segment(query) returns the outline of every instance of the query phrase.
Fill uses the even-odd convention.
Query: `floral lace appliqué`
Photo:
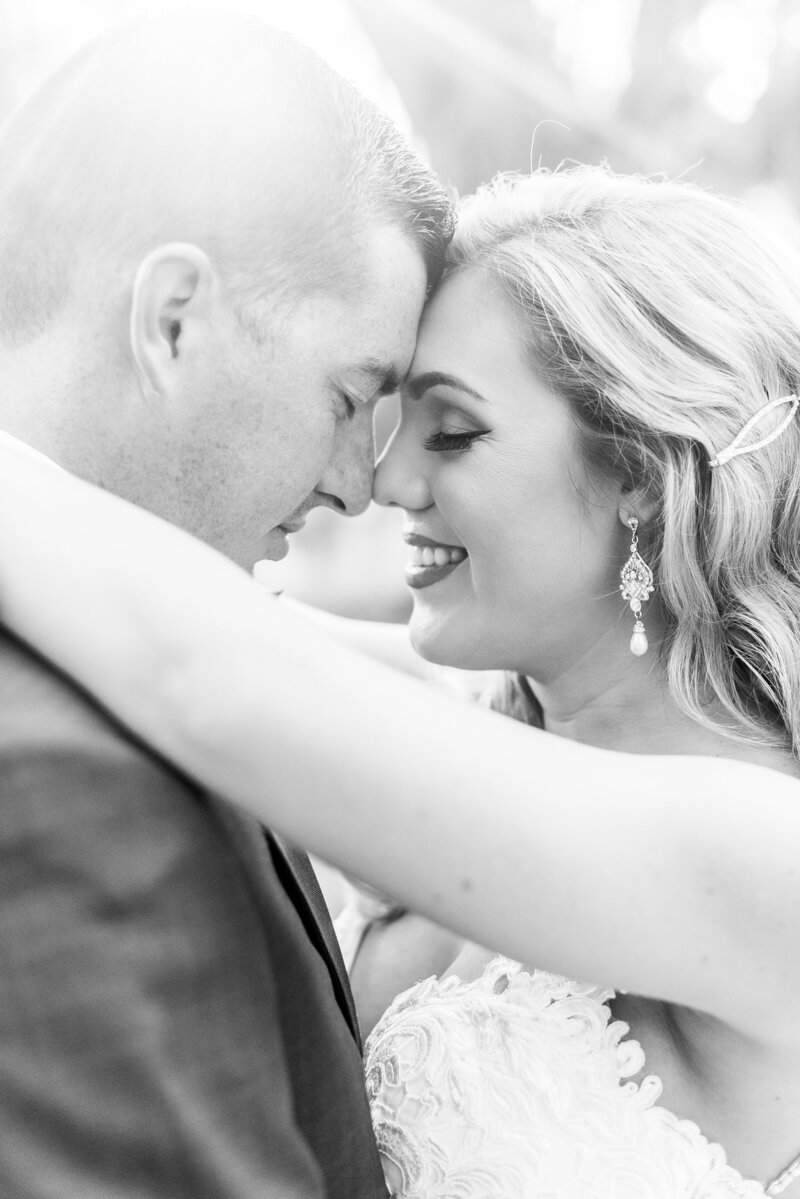
[[[656,1105],[662,1086],[654,1075],[637,1084],[630,1079],[644,1068],[644,1054],[636,1041],[626,1040],[627,1024],[612,1020],[607,1003],[614,993],[538,971],[528,973],[508,959],[496,958],[477,981],[462,984],[457,978],[429,979],[398,996],[371,1034],[366,1047],[366,1072],[373,1122],[390,1192],[400,1199],[765,1199],[761,1184],[745,1180],[727,1162],[724,1149],[707,1141],[696,1125]]]

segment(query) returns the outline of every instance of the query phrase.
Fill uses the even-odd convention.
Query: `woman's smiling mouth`
[[[468,553],[464,547],[444,544],[416,534],[407,534],[404,538],[411,548],[411,555],[405,571],[405,581],[410,588],[419,589],[429,586],[443,579],[467,559]]]

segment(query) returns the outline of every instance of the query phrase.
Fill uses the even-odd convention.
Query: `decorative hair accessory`
[[[643,602],[647,601],[654,588],[652,571],[639,554],[638,549],[638,532],[639,522],[636,517],[630,517],[627,522],[631,530],[632,538],[630,546],[630,556],[622,568],[620,574],[620,589],[623,600],[627,600],[635,617],[633,632],[630,642],[630,650],[636,656],[642,656],[647,652],[648,643],[644,624],[640,616]]]
[[[709,466],[715,468],[723,465],[732,458],[749,453],[764,447],[773,441],[784,432],[793,419],[800,403],[800,398],[796,395],[788,395],[771,401],[758,410],[745,424],[732,442],[709,461]],[[775,428],[766,436],[752,443],[745,445],[741,444],[744,439],[761,421],[769,413],[779,406],[790,404],[789,411]]]

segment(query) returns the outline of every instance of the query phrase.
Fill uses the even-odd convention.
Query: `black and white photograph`
[[[0,1199],[800,1199],[800,0],[0,0]]]

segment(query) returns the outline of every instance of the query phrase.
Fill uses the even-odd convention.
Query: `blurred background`
[[[443,180],[463,195],[501,169],[527,170],[540,164],[553,168],[563,160],[608,161],[615,170],[686,176],[714,190],[742,198],[794,241],[800,234],[800,0],[234,0],[207,6],[256,13],[299,34],[394,116]],[[405,555],[398,514],[375,509],[355,522],[316,512],[282,564],[262,564],[257,573],[265,584],[336,612],[374,619],[404,620],[409,606],[402,576]],[[191,5],[163,0],[0,0],[0,116],[4,116],[70,53],[94,33],[139,14],[179,9],[191,16]],[[393,401],[387,399],[378,411],[378,440],[384,442],[394,421]]]

